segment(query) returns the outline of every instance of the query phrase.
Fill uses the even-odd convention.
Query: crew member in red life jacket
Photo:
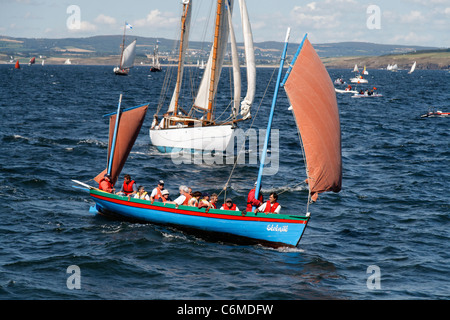
[[[152,192],[150,196],[151,201],[157,200],[161,198],[162,198],[162,190],[164,190],[164,182],[163,180],[159,180],[158,186],[152,190]]]
[[[220,209],[221,210],[228,210],[239,211],[239,208],[233,202],[231,198],[227,198],[225,203],[224,203]]]
[[[124,177],[124,181],[122,185],[121,190],[117,193],[118,195],[133,196],[138,192],[135,181],[130,178],[132,177],[128,174],[125,174]]]
[[[281,210],[281,206],[280,205],[277,201],[278,197],[277,193],[274,192],[270,194],[269,201],[266,202],[262,204],[259,208],[255,209],[255,212],[265,212],[266,214],[269,213],[274,213],[279,214]]]
[[[111,193],[113,193],[115,190],[113,185],[111,182],[111,178],[109,174],[105,174],[103,179],[100,180],[99,185],[99,189],[106,192]]]
[[[255,182],[254,188],[250,190],[249,194],[248,192],[247,202],[247,206],[246,211],[248,212],[252,212],[252,207],[256,207],[257,208],[262,205],[263,201],[263,196],[260,192],[258,199],[255,198],[255,197],[257,182]]]

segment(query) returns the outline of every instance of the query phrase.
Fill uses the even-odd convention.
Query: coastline
[[[396,55],[374,56],[360,56],[334,57],[330,58],[326,57],[321,58],[325,66],[330,69],[348,69],[353,68],[356,63],[361,69],[364,65],[369,69],[385,69],[388,64],[397,64],[400,69],[409,69],[414,62],[417,61],[417,70],[450,70],[450,52],[436,53],[438,52],[431,52],[429,53],[424,53]],[[36,64],[40,64],[43,59],[46,65],[64,65],[65,59],[71,59],[73,65],[109,66],[116,67],[120,56],[96,57],[82,57],[75,55],[66,55],[61,57],[36,58]],[[150,67],[151,65],[147,58],[141,57],[136,57],[135,67]],[[272,63],[258,63],[257,68],[276,68],[280,65]],[[6,55],[0,55],[0,64],[12,64]],[[22,65],[28,64],[29,57],[19,58],[19,61]],[[177,66],[173,63],[163,63],[161,67]],[[187,67],[196,67],[196,64],[188,64]],[[231,67],[231,65],[224,65],[224,67]],[[240,66],[245,68],[245,65]]]

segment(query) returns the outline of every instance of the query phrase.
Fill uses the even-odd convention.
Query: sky
[[[386,44],[414,45],[450,48],[450,0],[315,0],[246,0],[255,42],[270,41],[284,41],[287,28],[291,27],[291,41],[299,42],[306,32],[312,43],[328,43],[348,41],[359,41]],[[133,26],[133,30],[127,30],[127,34],[148,37],[175,39],[179,38],[179,30],[182,0],[132,0],[122,1],[100,0],[0,0],[0,35],[4,36],[34,38],[48,38],[87,37],[97,35],[111,35],[122,34],[125,21]],[[194,23],[191,32],[191,39],[199,41],[210,41],[205,25],[214,21],[212,15],[215,5],[213,0],[193,0],[193,17]],[[235,0],[233,19],[237,41],[242,41],[238,0]],[[77,20],[79,24],[69,24]]]

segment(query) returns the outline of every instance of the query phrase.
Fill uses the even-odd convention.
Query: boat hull
[[[367,98],[376,97],[380,97],[384,96],[381,94],[375,94],[375,93],[370,95],[364,94],[356,94],[352,95],[352,98]]]
[[[358,91],[354,90],[346,90],[336,89],[334,90],[338,93],[358,93]]]
[[[234,134],[234,128],[230,125],[222,125],[218,126],[188,127],[179,128],[161,129],[150,129],[149,134],[151,143],[162,153],[167,153],[178,152],[184,150],[191,150],[225,152]]]
[[[153,72],[160,72],[163,70],[159,67],[151,67],[150,71]]]
[[[119,75],[124,76],[128,75],[129,69],[121,69],[117,67],[116,66],[113,70],[116,75]]]
[[[216,239],[233,243],[248,244],[259,244],[272,247],[293,247],[297,246],[306,227],[309,217],[259,213],[243,213],[239,211],[228,211],[212,209],[207,212],[203,209],[185,206],[177,206],[173,204],[151,203],[145,200],[131,199],[91,189],[90,194],[96,205],[96,209],[99,213],[110,217],[139,222],[170,226],[201,236],[207,235],[209,239]]]
[[[422,117],[450,117],[450,112],[447,112],[438,111],[434,112],[429,112],[426,114],[420,116]]]
[[[353,83],[359,83],[357,84],[364,83],[368,83],[368,80],[364,79],[356,78],[352,78],[349,80]]]

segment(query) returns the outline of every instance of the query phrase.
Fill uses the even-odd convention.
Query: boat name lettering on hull
[[[267,226],[267,231],[284,232],[288,232],[288,225],[285,225],[280,227],[277,225],[270,224],[268,225]]]

